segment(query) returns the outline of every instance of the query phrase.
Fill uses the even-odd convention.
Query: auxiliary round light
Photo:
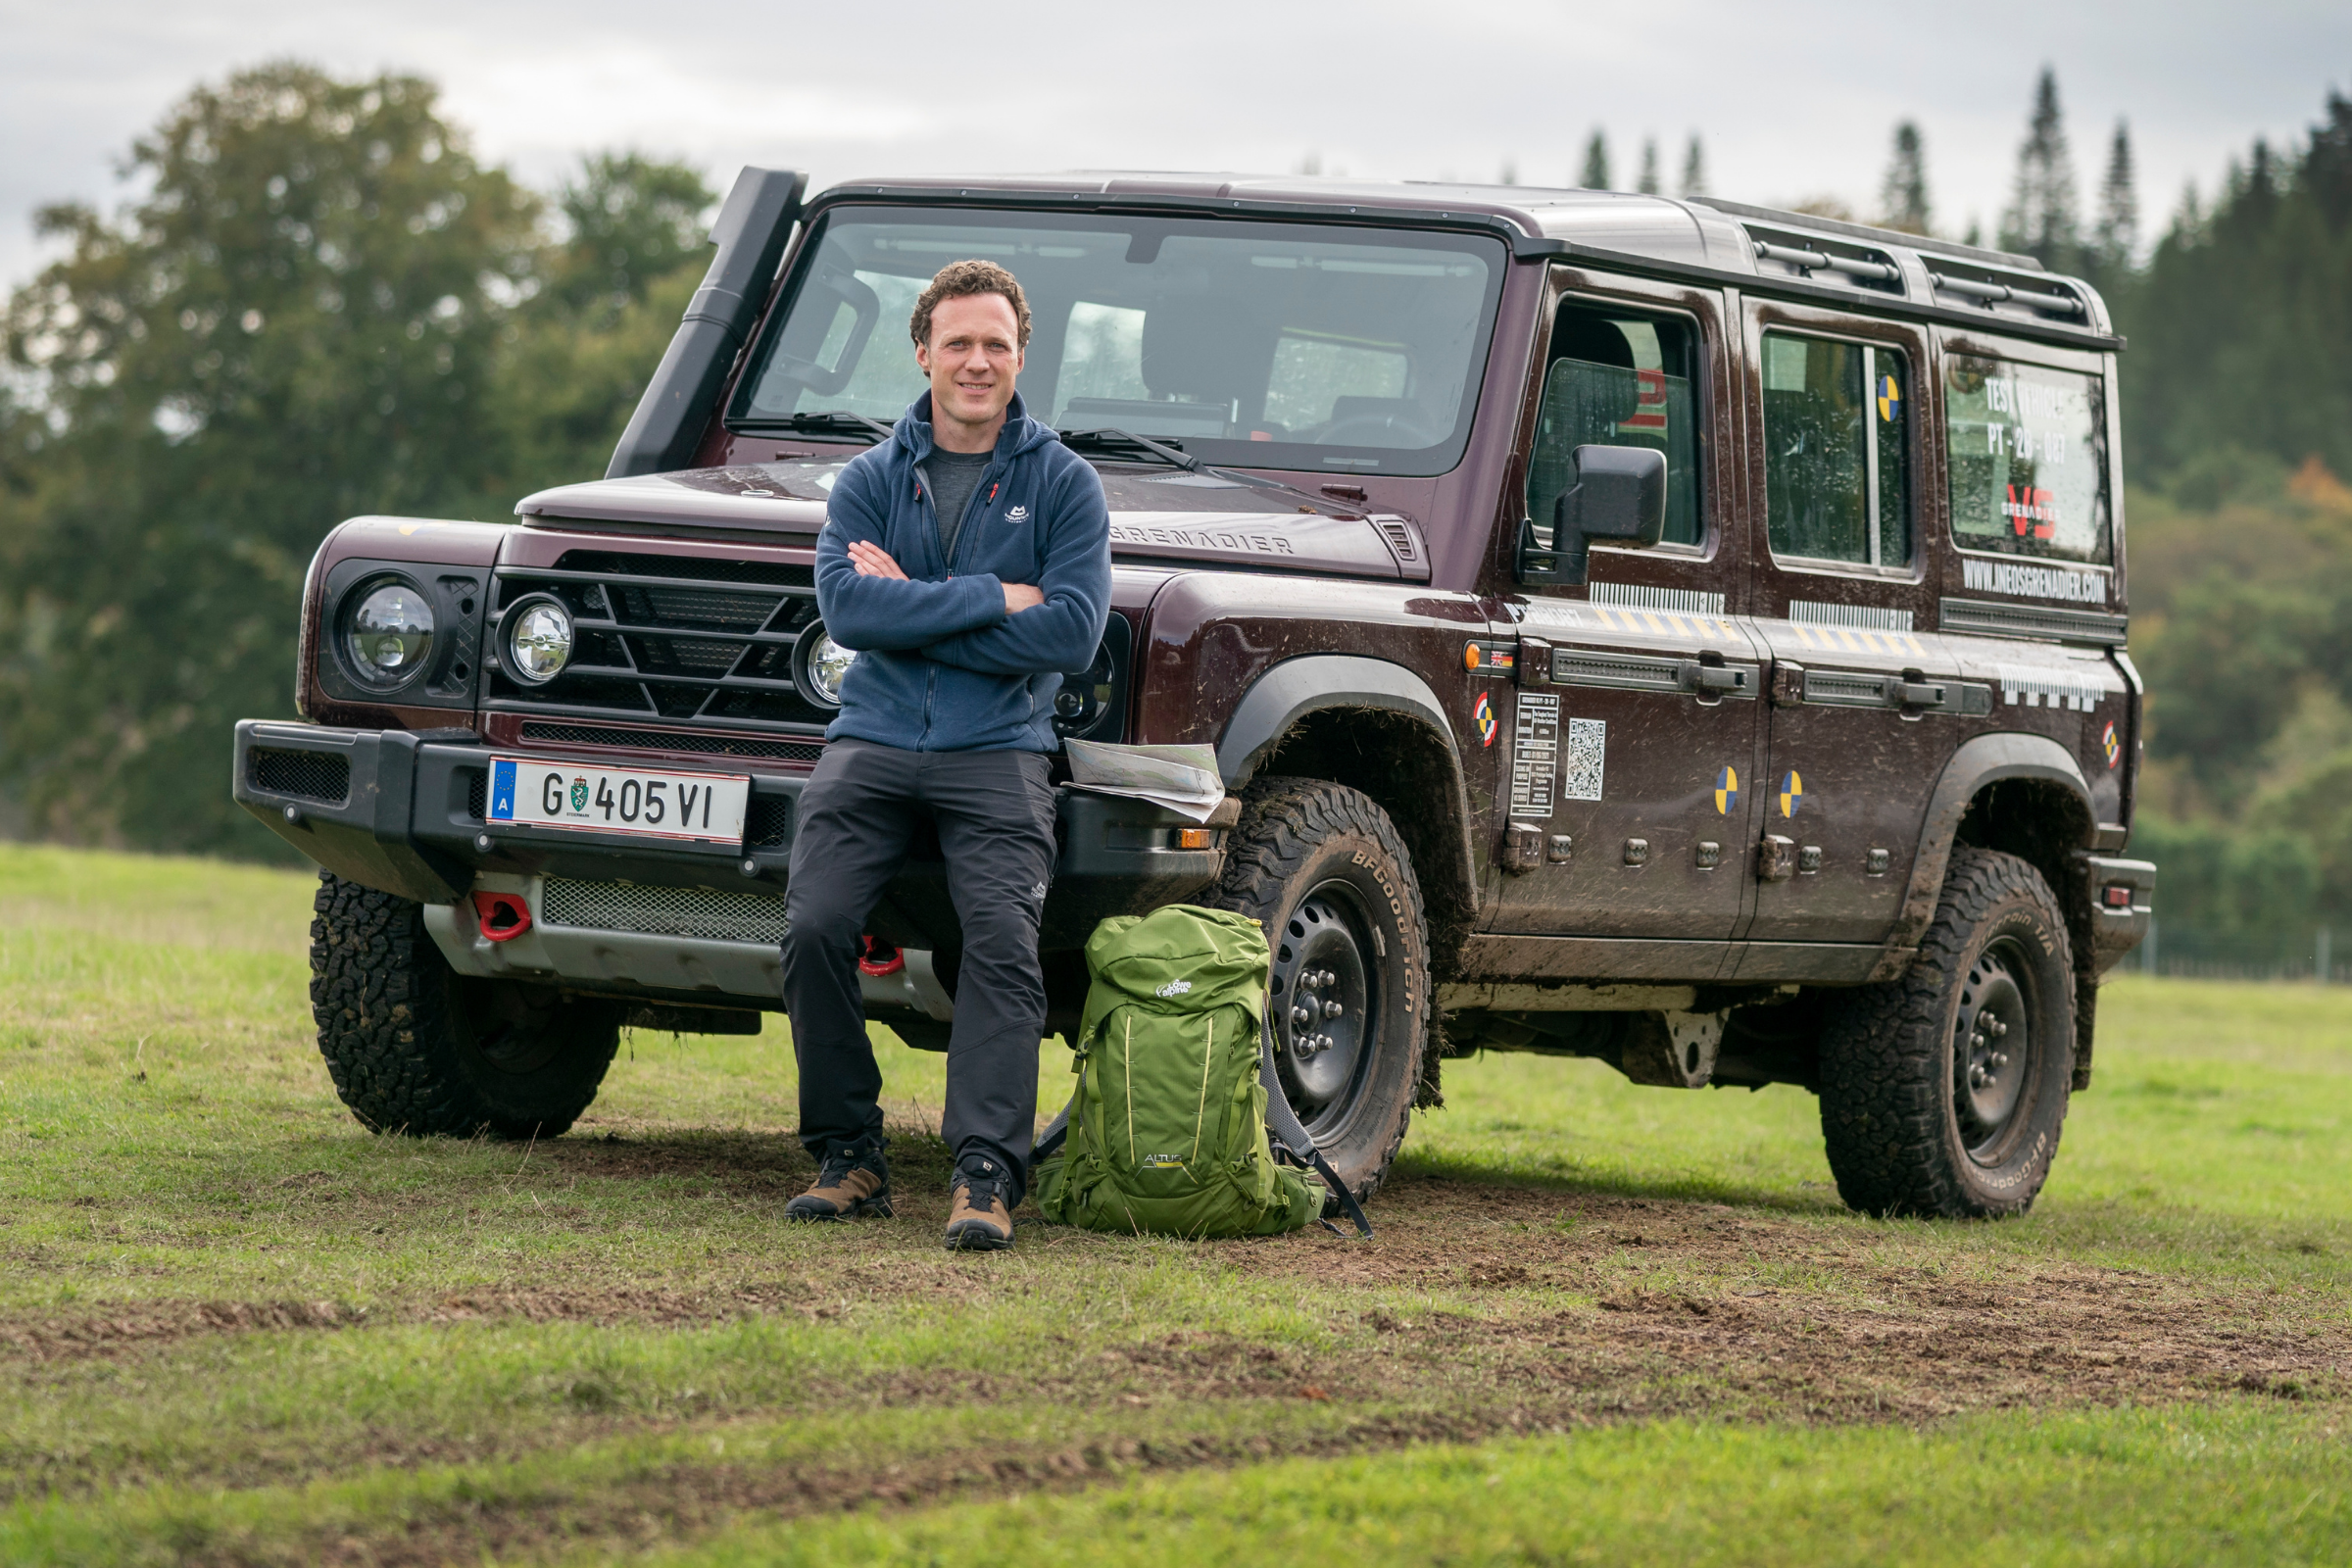
[[[429,663],[435,619],[429,599],[421,590],[405,582],[387,581],[368,592],[348,616],[345,633],[346,651],[355,673],[366,683],[389,690],[415,679]]]
[[[840,709],[842,683],[858,655],[834,642],[819,622],[802,631],[795,650],[793,668],[795,682],[803,697],[817,707],[833,710]]]
[[[509,608],[504,622],[507,671],[518,682],[531,686],[545,685],[565,668],[574,647],[574,627],[568,608],[553,596],[537,594]]]

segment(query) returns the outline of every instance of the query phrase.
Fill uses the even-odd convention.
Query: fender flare
[[[2055,740],[2038,734],[2008,732],[1977,736],[1962,745],[1947,763],[1931,797],[1902,908],[1871,980],[1891,979],[1907,966],[1937,906],[1957,829],[1977,794],[1988,784],[2007,779],[2031,779],[2062,785],[2082,803],[2084,824],[2096,823],[2089,788],[2075,758]],[[2052,889],[2063,899],[2066,890]]]
[[[1232,712],[1215,753],[1228,791],[1237,791],[1249,782],[1287,733],[1309,714],[1328,710],[1376,710],[1403,715],[1432,731],[1444,743],[1455,799],[1453,805],[1460,827],[1458,852],[1461,882],[1475,900],[1477,884],[1470,836],[1472,816],[1458,744],[1451,724],[1433,689],[1412,669],[1382,660],[1355,656],[1312,655],[1288,660],[1269,668],[1250,687]]]

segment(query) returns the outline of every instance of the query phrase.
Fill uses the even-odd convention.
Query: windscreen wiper
[[[1117,427],[1098,427],[1085,429],[1065,429],[1056,432],[1064,444],[1078,451],[1092,450],[1108,453],[1109,449],[1123,449],[1127,453],[1163,462],[1192,472],[1202,472],[1206,466],[1179,449]]]
[[[781,419],[742,421],[740,427],[761,429],[783,428],[796,433],[864,437],[876,443],[888,441],[895,433],[893,425],[869,416],[843,411],[799,412]]]
[[[1192,472],[1217,477],[1250,487],[1302,498],[1311,505],[1301,510],[1326,511],[1328,503],[1296,486],[1244,471],[1206,464],[1177,448],[1113,426],[1056,432],[1065,445],[1080,451],[1094,450],[1107,456],[1142,456],[1155,459]]]

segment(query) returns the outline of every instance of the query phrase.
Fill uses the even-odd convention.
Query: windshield
[[[954,260],[995,260],[1018,276],[1032,309],[1033,333],[1018,386],[1032,415],[1065,430],[1114,428],[1152,438],[1209,462],[1265,468],[1436,474],[1453,466],[1467,439],[1504,256],[1499,243],[1481,236],[1250,221],[856,207],[830,211],[800,264],[791,307],[770,329],[729,414],[732,427],[754,428],[828,412],[894,420],[928,387],[906,332],[915,299],[934,273]]]

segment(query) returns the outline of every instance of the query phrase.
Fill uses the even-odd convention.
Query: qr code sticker
[[[1570,718],[1567,724],[1562,796],[1565,800],[1597,801],[1602,800],[1606,725],[1604,720]]]

